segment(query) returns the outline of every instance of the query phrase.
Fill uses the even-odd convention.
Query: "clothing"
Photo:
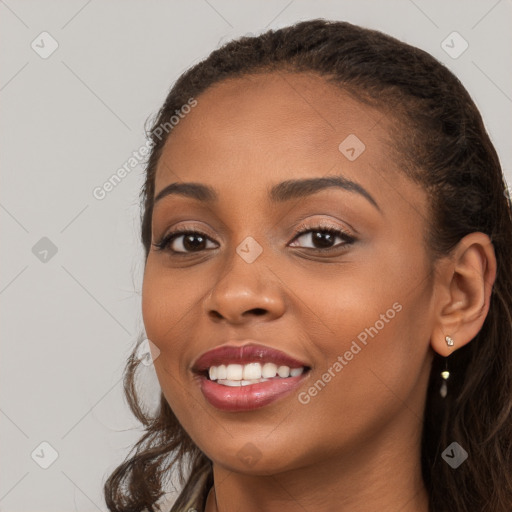
[[[203,471],[197,478],[192,488],[189,492],[189,497],[185,501],[186,486],[176,500],[169,512],[204,512],[208,494],[213,484],[212,477],[211,468],[207,471]]]

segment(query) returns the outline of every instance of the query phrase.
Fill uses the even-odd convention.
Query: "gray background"
[[[101,489],[108,473],[121,462],[141,433],[124,400],[122,390],[122,368],[142,328],[140,297],[143,255],[139,237],[139,194],[143,168],[139,165],[102,200],[94,199],[92,189],[103,184],[145,142],[144,125],[149,116],[155,113],[178,75],[230,38],[317,17],[345,20],[385,32],[428,51],[454,71],[475,99],[498,151],[508,180],[512,184],[512,151],[510,140],[512,117],[512,30],[512,1],[399,0],[391,1],[258,1],[196,0],[192,1],[0,0],[0,82],[2,187],[0,196],[1,250],[0,301],[1,312],[0,423],[1,435],[0,510],[5,512],[106,510]],[[449,57],[440,44],[455,30],[470,44],[458,58]],[[45,30],[58,42],[58,49],[45,60],[31,48],[32,41],[47,51],[51,43],[38,36]],[[158,396],[159,389],[152,365],[145,369],[148,396]],[[52,454],[47,441],[59,456],[46,470],[39,466]],[[58,251],[53,255],[48,240],[39,241],[46,236]]]

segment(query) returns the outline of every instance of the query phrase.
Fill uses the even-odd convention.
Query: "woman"
[[[512,229],[511,206],[498,158],[475,105],[457,78],[428,54],[381,33],[342,22],[314,20],[228,43],[182,75],[172,88],[151,130],[152,145],[143,192],[142,240],[146,253],[142,306],[145,329],[156,357],[153,363],[163,392],[157,417],[147,417],[138,404],[134,380],[139,361],[134,353],[128,362],[125,379],[128,401],[147,431],[136,447],[136,453],[114,471],[104,486],[109,511],[155,510],[172,471],[180,469],[182,491],[172,509],[229,512],[236,510],[395,511],[503,512],[512,510],[512,375],[511,298]]]

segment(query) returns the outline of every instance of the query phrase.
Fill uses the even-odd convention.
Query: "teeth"
[[[282,378],[286,378],[289,377],[290,373],[290,368],[287,366],[280,366],[277,371],[278,375]]]
[[[227,377],[227,369],[225,365],[219,365],[221,366],[217,367],[217,379],[226,379]],[[213,368],[215,368],[214,366]]]
[[[258,383],[266,381],[270,379],[259,378],[261,379],[239,380],[229,380],[227,379],[217,380],[217,383],[220,384],[227,386],[236,387],[245,386]]]
[[[228,366],[227,364],[226,375],[226,379],[231,380],[242,380],[243,374],[243,366],[239,364],[229,364]]]
[[[277,367],[278,366],[273,363],[266,363],[263,365],[262,372],[262,377],[268,378],[272,378],[276,376],[277,372]]]
[[[209,368],[209,379],[228,386],[241,386],[262,382],[275,377],[282,378],[295,377],[300,375],[304,372],[304,367],[295,368],[291,369],[290,367],[283,365],[278,367],[275,363],[266,363],[262,365],[256,361],[245,365],[237,364],[214,366]]]
[[[262,368],[260,363],[252,363],[245,365],[243,368],[243,379],[246,380],[260,379],[262,376]]]

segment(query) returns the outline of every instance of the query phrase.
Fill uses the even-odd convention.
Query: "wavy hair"
[[[450,376],[448,397],[442,399],[439,394],[444,358],[435,353],[428,388],[422,435],[421,460],[423,477],[429,496],[430,512],[511,512],[512,503],[512,206],[498,157],[475,104],[462,84],[448,69],[429,54],[383,33],[344,22],[314,19],[252,37],[242,37],[224,45],[182,74],[171,89],[156,117],[149,134],[152,144],[146,167],[145,182],[141,191],[141,237],[147,259],[151,243],[151,226],[156,167],[169,133],[163,138],[159,128],[192,97],[196,98],[212,85],[227,79],[262,73],[300,72],[317,74],[362,102],[373,106],[392,120],[390,132],[395,160],[404,174],[424,187],[429,197],[428,233],[425,239],[425,248],[432,264],[449,253],[462,237],[472,232],[483,232],[491,238],[497,259],[497,276],[492,290],[489,313],[475,339],[449,356]],[[106,502],[110,512],[155,512],[167,478],[176,470],[182,488],[171,512],[204,507],[208,491],[213,484],[212,463],[187,435],[162,394],[156,416],[143,412],[135,386],[138,360],[135,356],[136,346],[126,365],[124,376],[125,395],[134,414],[143,425],[145,432],[123,463],[112,472],[104,486]],[[455,470],[442,460],[441,453],[454,439],[469,453],[468,459]]]

